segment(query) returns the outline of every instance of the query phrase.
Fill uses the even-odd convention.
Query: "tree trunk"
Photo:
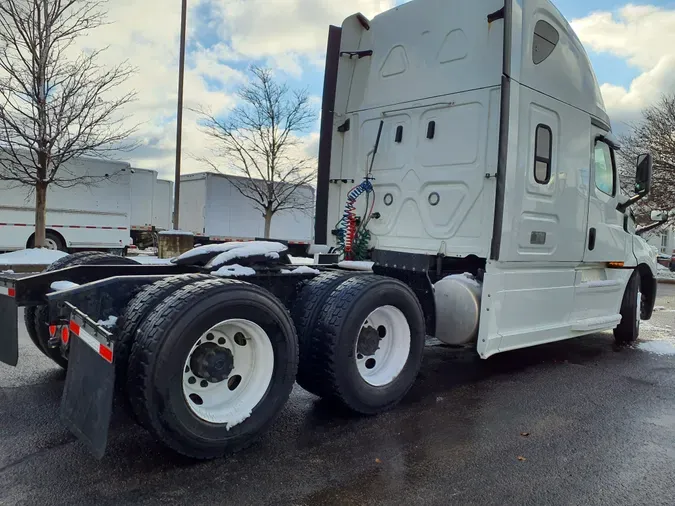
[[[267,210],[264,216],[265,218],[265,223],[264,238],[269,240],[270,236],[271,224],[273,216],[273,214],[271,210]]]
[[[45,233],[46,225],[46,211],[47,189],[47,185],[41,181],[36,184],[35,227],[35,232],[34,247],[41,248],[45,246],[46,231]]]

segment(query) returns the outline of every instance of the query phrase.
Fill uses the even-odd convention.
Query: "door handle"
[[[593,251],[595,247],[596,239],[596,229],[592,227],[589,231],[589,235],[588,248],[591,251]]]

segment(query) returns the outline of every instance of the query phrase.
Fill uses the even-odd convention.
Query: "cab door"
[[[616,209],[619,203],[619,183],[616,162],[616,152],[610,143],[602,136],[607,133],[597,127],[593,127],[591,162],[591,169],[589,187],[588,227],[586,238],[586,245],[583,262],[590,263],[624,262],[628,236],[624,228],[624,214]]]

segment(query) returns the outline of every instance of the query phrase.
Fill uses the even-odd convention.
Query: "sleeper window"
[[[534,175],[535,181],[540,184],[548,184],[551,178],[552,144],[552,131],[548,126],[541,124],[537,126],[535,134],[535,146]]]
[[[615,181],[614,158],[610,146],[606,143],[602,141],[596,141],[594,156],[595,174],[595,183],[597,188],[604,193],[610,196],[615,196]]]
[[[556,47],[560,38],[558,31],[550,24],[545,21],[541,20],[537,22],[535,29],[532,51],[533,64],[537,65],[541,63],[549,57]]]

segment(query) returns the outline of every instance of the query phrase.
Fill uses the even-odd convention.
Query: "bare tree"
[[[213,158],[200,160],[215,170],[224,174],[241,195],[248,199],[265,219],[265,237],[269,238],[272,219],[276,213],[285,210],[309,211],[315,204],[301,188],[314,182],[316,178],[315,162],[313,158],[301,156],[301,141],[298,134],[307,130],[316,119],[316,114],[309,102],[307,91],[291,91],[287,85],[276,83],[270,70],[254,66],[251,70],[253,80],[238,90],[240,105],[223,118],[218,118],[204,109],[197,110],[202,116],[203,132],[214,141]]]
[[[74,43],[80,37],[105,23],[104,0],[0,0],[0,179],[14,184],[32,186],[35,193],[35,246],[40,247],[44,245],[45,233],[47,188],[52,184],[68,187],[89,182],[84,178],[77,178],[62,168],[68,161],[83,155],[104,156],[115,150],[131,148],[123,143],[135,129],[123,126],[126,119],[120,115],[121,109],[136,98],[133,92],[114,97],[112,92],[129,77],[133,70],[127,63],[106,69],[96,63],[103,49],[77,53]]]
[[[654,168],[652,189],[648,197],[635,205],[633,209],[638,222],[644,224],[650,222],[649,216],[652,210],[660,210],[669,211],[675,209],[675,95],[664,95],[657,103],[643,110],[641,119],[630,125],[631,129],[630,133],[621,137],[622,148],[620,152],[620,176],[622,187],[627,195],[634,195],[635,168],[638,155],[649,152],[654,156]]]

